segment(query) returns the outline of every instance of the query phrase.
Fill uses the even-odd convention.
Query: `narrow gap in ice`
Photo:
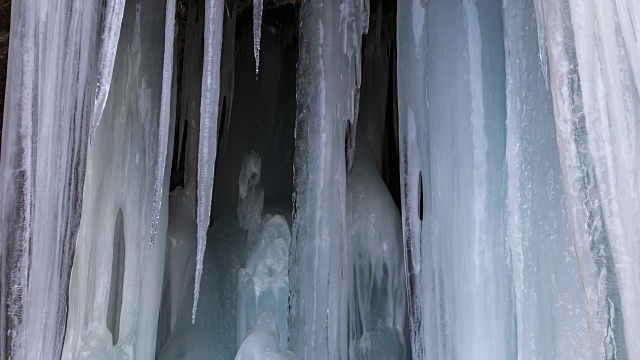
[[[194,298],[192,313],[192,322],[195,322],[203,264],[204,253],[206,245],[206,239],[210,218],[213,186],[217,148],[217,136],[218,104],[220,88],[220,64],[222,40],[223,12],[223,0],[206,0],[205,7],[204,52],[203,68],[200,130],[198,156],[197,197],[197,244]]]
[[[120,320],[120,316],[122,304],[125,257],[125,238],[123,216],[122,209],[119,209],[116,217],[113,246],[112,261],[111,280],[109,294],[109,300],[107,310],[107,327],[112,335],[112,341],[113,345],[117,344],[119,336]]]
[[[93,139],[104,110],[109,91],[120,33],[125,4],[125,0],[107,0],[104,19],[104,25],[101,37],[101,43],[98,67],[98,81],[96,91],[95,105],[90,128],[90,139]]]
[[[173,55],[175,24],[176,4],[176,0],[167,0],[164,46],[164,53],[162,79],[160,114],[158,133],[158,146],[155,173],[154,194],[152,209],[150,247],[154,246],[159,221],[165,168],[167,155],[167,148],[169,133],[171,102],[171,97],[173,66]]]
[[[254,45],[254,55],[256,66],[256,76],[258,75],[259,71],[260,48],[261,32],[262,21],[263,5],[263,0],[253,0],[253,23]]]

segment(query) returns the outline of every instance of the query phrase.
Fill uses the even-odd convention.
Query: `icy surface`
[[[107,0],[105,8],[103,26],[100,44],[100,49],[98,67],[98,76],[94,107],[90,130],[90,139],[93,139],[95,133],[99,125],[107,100],[112,80],[113,73],[117,49],[120,37],[121,27],[125,6],[125,0]]]
[[[406,299],[406,282],[403,257],[401,219],[400,214],[377,170],[374,158],[366,142],[365,137],[361,137],[357,144],[353,167],[347,181],[347,226],[348,230],[350,267],[347,271],[349,284],[348,306],[349,330],[349,359],[405,359],[409,343],[405,339]]]
[[[205,5],[204,52],[202,83],[202,91],[199,146],[198,154],[197,197],[197,250],[194,295],[192,315],[192,322],[195,322],[203,263],[207,232],[210,219],[218,135],[218,105],[220,90],[220,65],[222,41],[223,15],[223,0],[206,0]]]
[[[399,133],[404,234],[410,295],[409,306],[410,326],[414,358],[506,359],[515,357],[516,351],[512,288],[509,264],[509,252],[504,236],[503,221],[505,141],[505,87],[503,33],[500,2],[491,0],[439,1],[405,0],[398,3],[398,89]]]
[[[346,282],[342,274],[346,261],[346,203],[346,166],[344,150],[348,123],[356,119],[357,90],[359,83],[359,59],[363,20],[360,1],[346,0],[324,4],[311,0],[302,2],[300,10],[300,34],[297,85],[296,154],[294,169],[295,173],[294,218],[290,266],[290,350],[306,360],[347,358],[346,313],[347,309]]]
[[[640,18],[637,3],[632,1],[568,1],[561,3],[555,1],[543,0],[542,7],[549,64],[550,87],[553,98],[557,140],[572,239],[578,263],[584,293],[585,313],[589,335],[589,357],[613,359],[630,358],[640,353],[640,310],[637,303],[640,296],[640,271],[637,265],[640,259],[640,244],[637,240],[640,229],[640,195],[636,188],[640,180],[640,105],[638,92],[640,59],[637,46]]]
[[[154,196],[151,222],[151,238],[150,243],[153,247],[157,233],[158,220],[159,222],[164,176],[164,172],[166,165],[167,149],[170,121],[170,108],[172,84],[171,83],[173,71],[173,50],[175,26],[175,19],[176,7],[175,0],[167,0],[165,28],[163,69],[162,82],[159,129],[158,132],[158,145],[156,170],[156,177],[154,185]]]
[[[294,354],[289,351],[281,351],[278,327],[278,318],[273,314],[268,312],[261,315],[256,324],[249,332],[239,349],[234,360],[296,360],[297,358]]]
[[[80,0],[52,2],[14,1],[11,6],[11,25],[2,137],[2,157],[0,163],[0,319],[0,358],[18,360],[59,358],[62,350],[67,310],[67,292],[81,208],[91,111],[95,95],[94,60],[98,55],[99,10],[91,4]]]
[[[518,359],[589,359],[589,339],[581,275],[572,241],[562,179],[551,97],[546,76],[546,48],[538,48],[539,31],[533,1],[504,1],[504,11],[507,93],[507,170],[508,174],[507,213],[507,233],[512,255],[518,350]]]
[[[156,246],[150,250],[149,245],[154,188],[162,81],[164,38],[158,35],[165,27],[165,4],[151,0],[127,1],[123,18],[120,40],[115,61],[110,95],[103,114],[104,120],[96,131],[88,152],[86,177],[82,213],[69,289],[69,309],[62,359],[149,359],[154,357],[165,254],[165,242],[167,231],[167,206],[161,207]],[[164,187],[162,203],[166,204],[169,182],[169,172],[165,168]],[[170,115],[168,148],[172,148],[174,116]],[[114,304],[110,299],[122,298],[120,310],[108,311]],[[124,264],[124,274],[112,282],[118,271],[115,262]],[[174,113],[176,98],[172,95],[170,114]],[[125,245],[122,251],[113,244],[121,241]],[[172,164],[170,152],[165,164]],[[122,216],[119,222],[117,215],[120,211]],[[120,295],[109,296],[115,292]]]
[[[256,71],[257,76],[259,72],[260,50],[261,32],[262,22],[263,4],[263,0],[253,0],[253,29],[254,43],[253,47]]]
[[[281,325],[279,335],[281,348],[286,348],[287,334],[287,315],[289,287],[288,268],[290,236],[290,229],[285,218],[279,215],[272,216],[266,215],[259,236],[249,253],[247,262],[238,275],[238,308],[237,312],[238,324],[237,332],[238,336],[238,343],[242,342],[249,330],[257,321],[260,315],[265,312],[274,313]],[[250,244],[255,242],[250,240]]]

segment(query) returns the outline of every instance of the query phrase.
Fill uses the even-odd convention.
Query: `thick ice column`
[[[549,64],[550,83],[553,99],[557,136],[572,237],[580,269],[590,341],[590,356],[594,358],[627,358],[640,353],[640,309],[637,302],[640,297],[640,244],[637,240],[640,229],[640,195],[637,190],[640,179],[640,102],[638,94],[638,55],[639,19],[637,5],[624,1],[557,1],[543,0],[542,4]]]
[[[93,101],[94,63],[97,54],[98,8],[84,1],[44,1],[12,1],[12,14],[5,102],[0,177],[0,301],[0,358],[23,359],[48,359],[60,356],[67,312],[67,289],[81,210],[89,126]]]
[[[514,358],[516,349],[509,258],[502,225],[505,184],[505,87],[503,35],[500,1],[490,0],[431,1],[407,0],[398,3],[398,72],[401,172],[404,232],[410,291],[409,306],[414,358],[465,358],[481,359]]]
[[[345,252],[345,185],[346,181],[345,160],[345,135],[347,122],[355,120],[357,96],[357,76],[363,20],[360,1],[349,0],[324,2],[304,0],[300,9],[300,54],[298,62],[296,140],[294,222],[289,276],[291,285],[289,349],[306,360],[346,358],[346,315],[345,281],[341,275],[347,263]]]
[[[204,50],[200,128],[198,156],[197,211],[197,249],[194,296],[192,315],[192,322],[195,322],[205,247],[210,218],[217,146],[218,132],[218,103],[220,91],[220,64],[222,40],[223,16],[223,0],[206,0],[205,5]]]
[[[169,171],[165,170],[163,198],[155,246],[151,250],[149,246],[157,153],[163,67],[164,36],[157,36],[164,33],[166,8],[165,3],[152,0],[127,1],[109,95],[103,115],[104,120],[96,131],[89,149],[82,215],[69,291],[69,312],[62,359],[150,359],[154,357],[164,267]],[[170,115],[168,150],[172,148],[174,116]],[[172,96],[170,114],[174,113],[176,99]],[[168,152],[167,165],[171,163],[172,152]]]
[[[534,1],[530,0],[503,1],[507,86],[507,162],[508,184],[507,207],[508,239],[511,246],[518,341],[518,359],[560,359],[567,358],[589,359],[589,339],[582,281],[570,230],[557,143],[551,96],[545,71],[546,47],[539,49],[538,40],[540,31],[537,27]]]

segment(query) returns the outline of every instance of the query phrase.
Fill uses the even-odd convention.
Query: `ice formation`
[[[369,0],[236,1],[230,0],[107,0],[99,3],[80,0],[13,0],[0,165],[0,359],[306,359],[637,359],[640,355],[640,159],[640,4],[633,0]]]
[[[346,171],[344,152],[347,124],[355,122],[357,114],[361,40],[363,20],[360,0],[344,0],[339,2],[304,1],[300,9],[300,49],[298,62],[296,140],[294,218],[290,265],[290,350],[300,357],[308,360],[319,359],[338,359],[347,357],[346,307],[345,288],[347,284],[341,273],[346,265]]]
[[[256,76],[259,72],[260,50],[260,46],[262,27],[263,1],[264,0],[253,0],[253,26],[254,46],[253,50],[254,52],[255,66]]]
[[[349,359],[405,359],[408,347],[404,336],[406,312],[406,292],[401,232],[401,218],[386,187],[378,173],[374,159],[364,137],[360,135],[355,151],[354,164],[347,181],[347,194],[346,201],[347,209],[348,253],[351,260],[347,271],[348,277]]]
[[[278,334],[278,319],[271,313],[264,313],[259,318],[256,325],[249,332],[245,340],[242,344],[234,360],[296,360],[297,358],[293,352],[280,350],[280,340]]]
[[[220,63],[222,42],[223,0],[205,0],[204,49],[202,83],[200,130],[198,153],[197,197],[198,201],[197,210],[197,249],[194,296],[192,315],[192,322],[195,322],[204,254],[206,243],[206,236],[209,225],[210,218],[218,135],[218,103],[220,91]]]

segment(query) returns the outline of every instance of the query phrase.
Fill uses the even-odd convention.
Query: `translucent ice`
[[[562,2],[542,0],[542,14],[549,64],[550,87],[553,99],[557,140],[572,239],[580,272],[580,278],[583,288],[591,357],[626,358],[640,353],[640,309],[636,304],[640,296],[640,272],[637,265],[640,260],[640,243],[637,239],[640,228],[640,195],[636,189],[640,179],[640,107],[638,66],[640,62],[637,43],[640,33],[640,19],[637,2],[627,1],[580,1],[570,0]]]
[[[437,0],[406,0],[398,2],[398,92],[399,134],[404,235],[410,296],[409,307],[414,358],[506,359],[515,357],[516,346],[512,288],[508,249],[504,236],[503,215],[505,167],[505,96],[504,52],[501,2],[494,0],[469,0],[459,1]]]
[[[368,147],[365,136],[361,136],[356,146],[354,164],[347,181],[347,225],[349,240],[350,273],[348,315],[349,321],[349,353],[351,359],[404,359],[407,352],[407,343],[404,336],[406,313],[406,283],[402,245],[401,217],[378,171],[373,155]]]
[[[346,166],[344,146],[347,141],[347,124],[355,122],[357,112],[361,42],[364,22],[362,0],[347,0],[325,3],[308,0],[301,3],[300,12],[299,58],[297,68],[297,102],[295,171],[294,218],[290,266],[291,293],[290,298],[290,350],[306,360],[347,358],[346,313],[347,309],[346,284],[342,271],[346,263]],[[351,134],[355,135],[355,129],[352,125]]]
[[[256,325],[251,329],[240,347],[235,357],[235,360],[296,360],[297,358],[292,352],[280,349],[280,343],[278,327],[278,320],[274,314],[270,313],[264,313],[259,318]]]
[[[506,166],[508,175],[507,208],[507,236],[511,249],[517,331],[518,359],[589,359],[589,337],[580,269],[573,245],[568,219],[551,97],[545,71],[546,49],[538,47],[539,30],[533,1],[526,0],[505,1],[503,11],[505,31],[507,118]]]
[[[199,146],[198,152],[197,199],[197,248],[194,297],[192,315],[192,321],[195,322],[204,254],[206,243],[206,238],[210,220],[214,175],[217,150],[218,128],[218,106],[220,90],[220,65],[222,41],[223,15],[223,0],[205,0],[204,49],[203,71],[202,78],[202,91]]]

